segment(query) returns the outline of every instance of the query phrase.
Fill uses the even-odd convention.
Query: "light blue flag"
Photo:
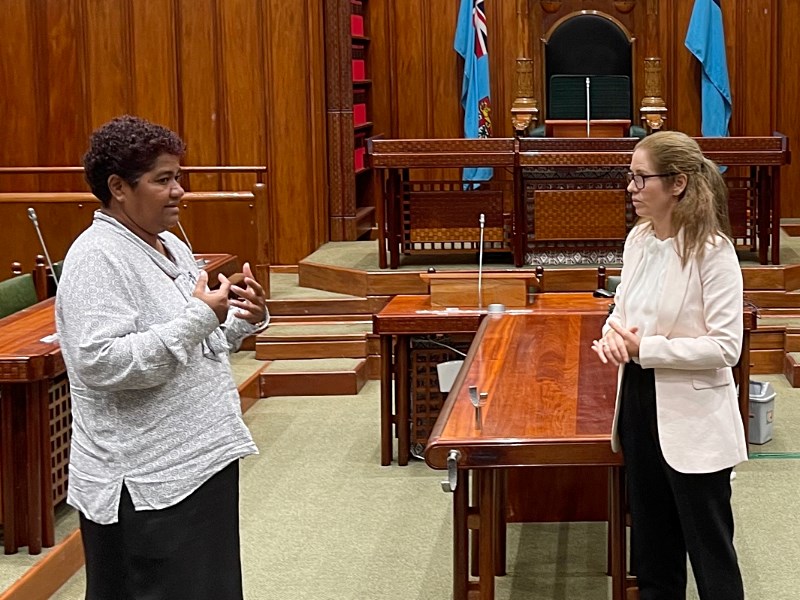
[[[489,138],[492,132],[489,72],[487,37],[487,25],[484,7],[484,0],[462,0],[459,13],[454,45],[455,50],[465,59],[461,101],[465,112],[464,133],[466,138]],[[464,168],[463,179],[467,181],[485,181],[493,177],[493,169],[489,167]]]
[[[727,136],[731,112],[731,94],[728,74],[722,13],[719,0],[695,0],[694,6],[684,44],[700,62],[702,66],[701,100],[702,104],[702,123],[701,128],[703,136]]]

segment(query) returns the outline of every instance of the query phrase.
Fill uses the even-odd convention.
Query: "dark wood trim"
[[[18,580],[10,587],[0,594],[0,600],[39,600],[50,597],[77,572],[84,563],[84,557],[80,530],[75,530],[60,543],[49,550],[47,555],[33,566]]]

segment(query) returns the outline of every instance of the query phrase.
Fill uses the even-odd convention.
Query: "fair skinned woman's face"
[[[672,210],[677,202],[679,190],[677,186],[669,182],[669,178],[651,177],[644,180],[645,184],[643,189],[637,189],[634,180],[630,182],[627,189],[631,194],[633,206],[638,216],[650,218],[655,225],[670,223]],[[636,149],[633,154],[629,170],[635,175],[653,175],[658,173],[646,149]]]
[[[180,184],[180,166],[178,157],[170,154],[162,154],[157,159],[152,169],[144,173],[133,187],[115,174],[109,178],[109,187],[112,193],[112,199],[108,208],[108,212],[137,235],[154,246],[158,234],[176,225],[179,219],[179,203],[185,192]]]

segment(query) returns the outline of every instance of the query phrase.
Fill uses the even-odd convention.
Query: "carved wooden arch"
[[[633,104],[640,102],[638,111],[643,125],[650,131],[661,129],[667,110],[662,95],[660,44],[660,0],[516,0],[517,28],[516,93],[511,109],[512,122],[517,135],[524,136],[535,128],[539,121],[539,103],[546,87],[542,48],[563,21],[584,13],[599,15],[614,23],[631,42]],[[539,47],[534,47],[535,39],[539,39]],[[535,30],[535,36],[528,35]]]
[[[547,67],[545,63],[546,47],[555,32],[565,23],[579,17],[586,16],[595,16],[606,20],[617,27],[624,35],[630,46],[631,107],[631,117],[635,125],[633,117],[635,99],[634,94],[637,89],[637,79],[635,66],[637,62],[637,51],[636,38],[625,24],[611,15],[601,10],[593,10],[584,9],[571,12],[556,20],[540,39],[540,50],[539,55],[541,59],[538,66],[543,97],[542,100],[543,118],[548,118],[547,112],[549,105],[547,98],[548,89],[547,72]]]
[[[545,44],[548,43],[553,33],[565,22],[582,15],[590,15],[602,17],[610,21],[614,24],[624,33],[628,40],[632,45],[636,40],[636,38],[625,25],[623,22],[609,14],[599,10],[579,10],[565,15],[554,22],[541,39]]]

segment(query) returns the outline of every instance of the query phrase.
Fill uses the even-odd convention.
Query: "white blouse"
[[[674,238],[670,237],[664,240],[659,240],[652,231],[644,242],[644,249],[642,259],[628,284],[625,301],[627,327],[637,326],[640,338],[656,334],[655,328],[659,303],[664,287],[665,276],[670,254],[676,252]]]

